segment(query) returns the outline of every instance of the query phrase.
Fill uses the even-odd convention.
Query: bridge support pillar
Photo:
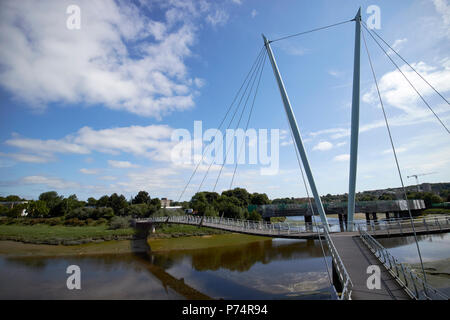
[[[371,221],[370,217],[370,213],[365,213],[366,219],[366,224],[369,225],[370,225],[370,219]]]
[[[388,212],[385,213],[386,217],[386,220],[389,221],[390,221],[391,217],[390,218],[390,213]]]
[[[305,215],[304,218],[306,229],[307,231],[311,231],[313,230],[312,225],[312,216],[309,216]]]
[[[340,230],[341,232],[345,232],[348,227],[347,226],[347,215],[345,214],[338,214]]]
[[[378,222],[377,213],[372,213],[372,218],[375,224],[379,223]]]

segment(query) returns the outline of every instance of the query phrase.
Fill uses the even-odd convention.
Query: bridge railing
[[[324,235],[332,258],[336,269],[336,273],[337,273],[342,286],[342,292],[339,298],[341,300],[351,300],[351,296],[353,288],[353,284],[347,271],[329,234],[327,230],[323,226],[322,224],[319,224],[318,227]]]
[[[404,289],[413,299],[420,300],[447,300],[450,298],[443,293],[429,285],[407,266],[399,261],[385,248],[375,239],[369,234],[366,231],[359,228],[360,237],[365,244],[386,268],[391,273]]]
[[[450,215],[441,215],[439,216],[432,216],[420,218],[414,218],[411,222],[411,219],[391,219],[383,221],[376,222],[372,221],[369,223],[361,221],[354,223],[354,230],[360,230],[368,231],[375,235],[378,233],[388,233],[389,235],[390,230],[396,230],[397,234],[399,229],[400,233],[412,232],[412,223],[416,229],[430,231],[437,231],[448,230],[450,227]]]
[[[310,224],[291,222],[270,223],[263,221],[244,220],[227,218],[213,217],[205,217],[189,215],[183,215],[181,216],[152,217],[144,219],[136,219],[137,222],[142,221],[164,222],[185,224],[198,225],[213,227],[219,227],[222,229],[232,231],[246,232],[255,234],[268,235],[293,236],[308,233],[317,232],[317,229]]]

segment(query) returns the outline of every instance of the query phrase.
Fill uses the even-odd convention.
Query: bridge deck
[[[332,234],[331,238],[339,254],[353,283],[352,300],[409,300],[410,298],[394,278],[366,246],[359,237],[342,234]],[[376,265],[380,267],[381,275],[381,289],[375,289],[371,290],[367,288],[366,282],[369,276],[366,272],[369,265]]]

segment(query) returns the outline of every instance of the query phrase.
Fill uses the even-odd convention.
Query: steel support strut
[[[358,147],[359,125],[360,94],[360,48],[361,26],[361,8],[360,8],[355,18],[355,38],[354,61],[353,86],[352,106],[351,127],[350,165],[348,201],[347,230],[353,231],[353,222],[355,207],[355,193],[356,185],[357,167]]]
[[[289,124],[291,128],[295,143],[300,155],[308,180],[311,190],[314,196],[315,203],[317,208],[323,224],[327,231],[329,231],[326,215],[318,192],[316,186],[310,166],[308,160],[306,152],[304,148],[302,140],[297,123],[283,82],[274,57],[270,45],[270,43],[264,35],[262,35],[264,40],[265,47],[267,51],[273,70],[280,92],[281,96],[287,116]]]

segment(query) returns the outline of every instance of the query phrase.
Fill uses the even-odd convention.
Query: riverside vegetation
[[[6,205],[0,205],[0,240],[12,240],[30,243],[51,244],[62,244],[66,245],[113,240],[129,240],[134,236],[134,230],[130,227],[130,223],[133,218],[140,218],[184,214],[184,210],[191,207],[197,215],[214,216],[220,216],[237,219],[262,220],[260,214],[254,209],[250,210],[258,205],[288,203],[304,203],[308,199],[296,198],[290,198],[270,200],[266,194],[255,193],[251,194],[246,189],[237,188],[225,191],[220,194],[213,192],[198,192],[189,201],[172,203],[184,209],[171,210],[162,209],[160,199],[151,197],[146,191],[140,191],[135,197],[128,200],[123,195],[113,194],[109,196],[105,195],[97,199],[91,197],[84,201],[79,201],[76,195],[72,195],[66,198],[54,191],[45,192],[40,195],[38,200],[28,201],[17,196],[11,195],[0,199]],[[188,236],[198,236],[227,233],[223,231],[208,228],[184,225],[166,225],[162,224],[156,226],[156,232],[149,235],[154,238],[164,238]],[[450,208],[430,208],[444,201],[440,196],[423,193],[412,193],[408,195],[414,198],[425,199],[428,209],[423,214],[449,214]],[[384,200],[388,195],[383,195],[378,199],[372,200]],[[323,197],[324,202],[330,198],[330,194]],[[16,203],[13,207],[7,207],[10,202]],[[442,196],[447,196],[447,190],[443,190]],[[359,197],[367,196],[360,193]]]

